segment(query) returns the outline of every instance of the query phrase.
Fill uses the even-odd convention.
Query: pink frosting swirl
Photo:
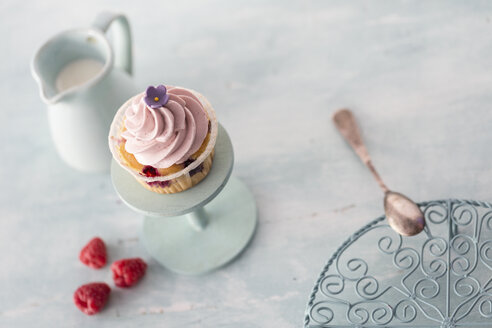
[[[144,93],[137,95],[125,112],[126,117],[125,124],[127,130],[122,133],[122,137],[126,139],[125,150],[134,155],[138,162],[144,165],[150,165],[157,168],[165,168],[185,162],[188,158],[200,148],[208,132],[208,118],[202,104],[196,96],[188,90],[166,86],[169,99],[167,103],[162,107],[154,109],[146,105],[143,99]]]

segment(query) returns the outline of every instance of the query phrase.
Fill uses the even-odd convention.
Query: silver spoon
[[[359,129],[351,111],[347,109],[341,109],[334,113],[333,120],[338,130],[347,141],[361,160],[369,169],[385,194],[384,201],[384,207],[386,216],[391,227],[400,234],[406,236],[412,236],[421,232],[425,226],[425,220],[424,215],[418,206],[411,200],[402,194],[395,192],[389,190],[373,166],[371,159],[360,135]]]

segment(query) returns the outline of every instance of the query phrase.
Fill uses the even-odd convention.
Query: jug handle
[[[104,34],[114,22],[113,48],[114,56],[114,66],[122,69],[132,76],[132,40],[129,22],[124,15],[110,12],[101,12],[96,18],[93,24],[93,28],[101,30]]]

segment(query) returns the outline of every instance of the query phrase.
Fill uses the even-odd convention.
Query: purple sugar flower
[[[150,86],[146,89],[146,94],[144,98],[145,103],[150,107],[155,109],[161,107],[162,107],[168,102],[169,98],[166,87],[164,85],[160,85],[156,87]]]

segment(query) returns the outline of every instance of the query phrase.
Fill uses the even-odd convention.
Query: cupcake
[[[110,128],[109,145],[114,158],[120,165],[133,175],[140,184],[151,191],[164,194],[176,193],[189,189],[205,178],[211,169],[214,155],[214,148],[217,136],[218,125],[213,108],[204,96],[192,90],[178,87],[160,85],[156,87],[150,86],[146,91],[136,95],[123,104],[117,112]]]

